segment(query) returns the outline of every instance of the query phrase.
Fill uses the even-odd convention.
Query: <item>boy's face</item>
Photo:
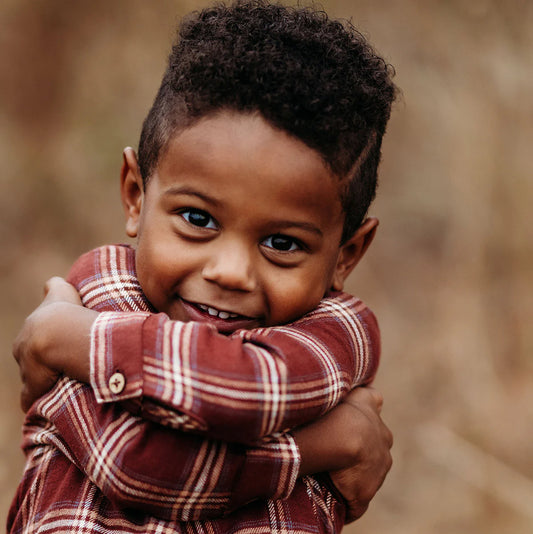
[[[238,329],[282,324],[298,318],[315,307],[330,288],[341,290],[343,282],[371,241],[377,222],[371,218],[348,243],[339,246],[344,220],[339,194],[339,181],[328,169],[318,153],[284,132],[273,128],[259,115],[223,112],[204,119],[173,137],[144,191],[134,152],[126,148],[122,173],[122,196],[127,218],[127,233],[137,239],[136,265],[139,281],[146,296],[156,309],[177,320],[194,320],[213,323],[222,333]]]

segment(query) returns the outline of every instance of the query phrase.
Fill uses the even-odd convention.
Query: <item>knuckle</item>
[[[352,522],[359,518],[365,513],[368,508],[369,503],[353,502],[355,503],[349,503],[348,510],[346,516],[347,522]]]
[[[383,395],[377,390],[373,388],[372,387],[371,391],[375,404],[377,405],[380,410],[382,406],[384,399]]]
[[[386,431],[385,436],[386,442],[388,446],[389,449],[392,448],[392,447],[394,443],[394,437],[391,431],[386,427],[385,428]]]
[[[385,463],[386,472],[388,472],[392,467],[393,463],[393,459],[391,454],[389,453],[387,456]]]
[[[53,282],[53,277],[52,277],[45,282],[44,287],[44,293],[46,296],[49,292],[52,286]]]
[[[366,511],[366,509],[376,493],[378,488],[375,484],[366,484],[368,485],[360,490],[357,500],[357,507],[363,507]]]
[[[45,282],[44,289],[44,293],[46,297],[50,292],[54,293],[53,292],[59,289],[64,282],[62,278],[57,276],[53,276]]]
[[[364,444],[359,436],[357,436],[350,440],[349,450],[347,452],[347,463],[352,466],[360,461],[362,456],[365,451]]]
[[[21,355],[21,346],[20,342],[16,341],[13,343],[12,350],[12,354],[14,358],[17,362],[19,362]]]

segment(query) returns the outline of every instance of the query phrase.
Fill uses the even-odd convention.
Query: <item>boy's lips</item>
[[[221,310],[215,307],[200,303],[195,303],[180,299],[191,321],[207,322],[214,325],[219,331],[225,333],[232,332],[239,329],[249,329],[259,326],[259,318],[246,316],[231,311]]]

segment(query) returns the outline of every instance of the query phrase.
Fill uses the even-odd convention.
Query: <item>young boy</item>
[[[395,92],[386,66],[357,33],[316,13],[253,2],[205,10],[182,27],[181,40],[174,48],[161,88],[144,126],[139,149],[139,164],[131,148],[125,151],[121,188],[129,235],[137,238],[136,252],[116,246],[93,253],[92,260],[106,254],[123,258],[108,272],[98,264],[81,276],[80,293],[103,275],[118,278],[123,299],[112,285],[103,283],[105,306],[147,310],[133,314],[102,314],[64,302],[45,307],[32,319],[51,343],[32,342],[43,364],[37,371],[41,389],[30,384],[32,396],[46,390],[60,373],[92,384],[97,397],[108,404],[94,405],[90,389],[63,378],[52,392],[35,405],[26,424],[28,462],[26,474],[9,518],[12,531],[45,529],[74,531],[73,525],[129,531],[206,529],[213,532],[282,530],[311,532],[340,529],[342,506],[327,487],[311,477],[294,482],[298,464],[290,436],[277,434],[308,422],[334,407],[351,388],[372,379],[379,349],[374,318],[361,302],[337,292],[372,240],[378,222],[364,217],[374,194],[381,142]],[[130,487],[129,501],[106,493],[106,466],[125,464],[123,442],[136,460],[146,439],[156,440],[164,454],[145,456],[158,473],[121,470],[113,487]],[[225,465],[252,468],[270,469],[268,488],[254,493],[246,476],[228,491],[220,472]],[[252,499],[284,496],[283,489],[291,495],[285,500],[256,501],[219,520],[182,524],[174,522],[233,509]],[[221,442],[210,442],[147,422],[147,417],[178,430],[195,431],[210,439],[257,444],[253,449]],[[210,511],[190,503],[208,495],[220,501]],[[36,490],[36,479],[54,488],[45,498]],[[293,450],[292,462],[273,460],[271,455]],[[165,473],[161,462],[176,455],[177,463]],[[59,472],[63,468],[72,475],[62,488]],[[200,467],[214,477],[190,478]],[[309,472],[336,467],[318,462]],[[198,446],[197,458],[179,454]],[[136,406],[116,402],[138,398]],[[64,497],[75,490],[70,508]],[[137,410],[142,420],[124,409]]]

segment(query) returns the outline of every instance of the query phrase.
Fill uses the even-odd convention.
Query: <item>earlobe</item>
[[[131,147],[126,147],[123,153],[123,161],[120,180],[121,196],[124,211],[126,219],[126,232],[129,237],[136,237],[138,233],[139,222],[144,193],[142,179],[135,152]]]
[[[339,253],[332,281],[332,289],[339,291],[343,290],[345,281],[367,250],[375,236],[379,222],[378,218],[372,217],[367,218],[350,239],[340,246]]]

